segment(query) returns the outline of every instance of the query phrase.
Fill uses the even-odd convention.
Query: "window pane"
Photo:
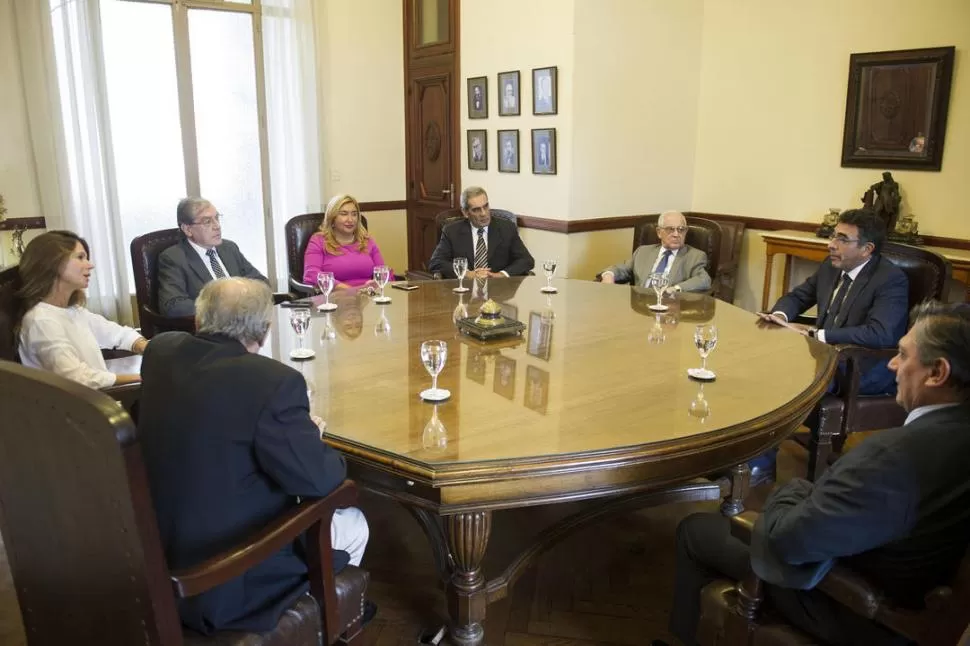
[[[419,45],[428,45],[438,43],[447,42],[449,35],[449,0],[415,0],[415,28]]]
[[[114,166],[117,182],[123,236],[126,242],[143,233],[176,226],[175,211],[178,200],[185,195],[186,189],[178,101],[171,7],[165,5],[109,0],[101,2],[104,60]],[[130,271],[130,257],[125,256]]]
[[[203,197],[211,201],[224,216],[222,224],[223,236],[237,243],[246,257],[259,270],[268,276],[264,223],[252,18],[252,14],[190,8],[188,15],[194,106],[198,147],[200,184]]]

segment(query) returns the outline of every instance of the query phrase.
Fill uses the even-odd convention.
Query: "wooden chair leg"
[[[361,619],[358,619],[342,634],[337,643],[353,646],[362,643],[362,632],[363,634]]]
[[[810,438],[808,448],[809,457],[807,471],[807,479],[813,482],[828,468],[829,459],[833,452],[832,439],[828,434],[823,434],[813,431]]]
[[[756,626],[755,621],[763,599],[763,582],[752,573],[750,573],[738,584],[734,611],[725,618],[724,635],[726,644],[742,646],[750,643],[751,637]]]

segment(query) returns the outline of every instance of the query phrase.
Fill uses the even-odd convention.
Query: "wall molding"
[[[383,211],[406,210],[407,206],[407,200],[398,200],[396,201],[381,201],[359,202],[359,206],[362,212],[374,212]]]
[[[46,222],[44,217],[29,217],[25,218],[9,218],[0,222],[0,231],[12,231],[24,226],[27,229],[42,229],[46,228]]]

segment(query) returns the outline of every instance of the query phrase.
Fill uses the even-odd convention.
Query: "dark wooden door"
[[[458,67],[458,0],[404,0],[406,63],[406,119],[408,264],[410,269],[424,269],[437,242],[437,232],[434,219],[438,212],[457,206],[460,177],[460,141]]]

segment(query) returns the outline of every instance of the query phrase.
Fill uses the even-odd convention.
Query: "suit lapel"
[[[638,254],[636,263],[634,267],[634,278],[637,282],[637,286],[644,287],[648,277],[649,277],[658,257],[663,248],[658,244],[649,246],[642,252]]]
[[[838,321],[832,321],[833,324],[838,323],[835,327],[843,327],[845,321],[848,320],[852,309],[858,300],[858,297],[867,286],[877,268],[878,263],[882,258],[873,258],[862,270],[853,282],[837,317]]]
[[[182,241],[183,249],[189,266],[195,273],[199,279],[204,284],[212,280],[212,275],[205,265],[197,252],[188,241]]]
[[[475,250],[475,242],[472,235],[470,223],[466,220],[460,223],[457,231],[458,239],[456,247],[456,251],[460,252],[461,247],[465,247],[464,257],[467,259],[469,271],[474,268]],[[457,253],[455,257],[462,257]]]
[[[686,261],[685,260],[689,247],[685,244],[678,250],[671,263],[670,271],[668,273],[669,283],[673,285],[686,281],[686,273],[683,268]]]
[[[241,275],[241,271],[234,255],[229,253],[228,253],[226,245],[220,245],[217,249],[217,253],[227,271],[229,276],[237,276]]]
[[[496,224],[495,218],[493,218],[488,228],[487,238],[488,248],[488,256],[489,268],[494,270],[495,262],[494,264],[495,253],[499,248],[501,244],[501,232]]]
[[[818,292],[818,298],[817,305],[818,311],[817,320],[827,325],[832,322],[825,320],[833,295],[841,276],[841,271],[831,266],[833,270],[833,276],[825,278],[820,278],[820,283],[817,288]],[[830,263],[830,260],[824,261]]]

